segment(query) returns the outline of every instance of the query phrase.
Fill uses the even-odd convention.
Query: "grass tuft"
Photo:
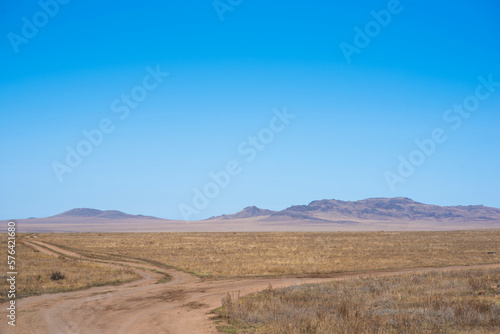
[[[54,271],[56,272],[52,272],[50,278],[55,281],[64,279],[65,277],[65,275],[59,271]]]

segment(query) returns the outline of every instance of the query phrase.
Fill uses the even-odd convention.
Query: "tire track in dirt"
[[[214,322],[209,319],[208,313],[221,305],[221,300],[228,291],[242,296],[267,288],[270,284],[275,288],[305,283],[316,283],[329,281],[389,276],[407,273],[417,273],[433,271],[445,271],[463,269],[498,268],[500,264],[433,268],[414,268],[400,270],[334,274],[328,277],[319,278],[303,277],[275,277],[236,279],[213,281],[203,281],[196,277],[174,269],[167,269],[148,264],[140,264],[135,262],[121,261],[96,260],[62,248],[31,239],[26,244],[42,252],[54,256],[64,255],[105,264],[110,266],[123,265],[128,266],[141,276],[140,280],[117,286],[106,286],[96,287],[85,290],[24,298],[17,302],[17,308],[19,313],[16,329],[8,328],[5,333],[95,334],[126,333],[212,334],[217,333]],[[155,284],[162,275],[151,270],[169,274],[173,278],[165,283]]]

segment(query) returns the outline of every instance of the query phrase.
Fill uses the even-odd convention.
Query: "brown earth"
[[[361,277],[388,276],[406,273],[417,273],[429,271],[444,271],[468,268],[499,268],[500,264],[437,268],[415,268],[393,271],[383,271],[335,274],[327,278],[287,277],[240,279],[214,281],[204,281],[191,275],[172,269],[165,269],[146,264],[138,264],[133,262],[99,261],[111,265],[127,265],[134,269],[142,278],[137,281],[118,286],[102,286],[81,291],[29,297],[17,301],[17,316],[15,328],[4,324],[0,327],[0,333],[48,333],[52,334],[67,333],[75,334],[100,333],[217,333],[214,322],[210,318],[210,311],[221,305],[221,300],[227,292],[243,296],[267,288],[270,284],[274,287],[282,287],[297,284],[363,278]],[[61,254],[94,261],[81,255],[32,239],[24,243],[47,254],[57,256]],[[165,277],[162,272],[173,277],[169,282],[157,284],[158,279]],[[0,308],[5,310],[6,304],[2,304]],[[152,272],[153,269],[161,273]]]

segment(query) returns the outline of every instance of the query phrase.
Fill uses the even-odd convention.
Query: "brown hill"
[[[226,214],[224,214],[220,216],[208,218],[207,220],[222,219],[222,220],[235,219],[241,219],[259,217],[264,216],[268,216],[274,213],[275,211],[265,209],[261,209],[255,206],[249,206],[238,212],[234,214],[224,215]]]
[[[98,218],[121,219],[130,219],[130,218],[134,219],[138,218],[139,219],[161,219],[159,218],[150,216],[138,215],[133,215],[129,214],[116,210],[104,210],[104,211],[96,209],[86,208],[76,208],[64,212],[60,214],[50,217],[65,218],[72,218],[70,217],[79,218]]]

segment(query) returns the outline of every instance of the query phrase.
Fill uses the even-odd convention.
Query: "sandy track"
[[[217,333],[214,323],[209,319],[208,312],[221,305],[221,300],[228,291],[241,296],[267,288],[271,283],[273,287],[281,287],[297,284],[352,279],[373,276],[388,276],[406,273],[416,273],[430,271],[444,271],[468,268],[500,268],[500,264],[463,267],[425,268],[415,268],[402,270],[339,274],[326,278],[287,277],[237,279],[218,281],[202,281],[197,277],[172,269],[166,269],[147,264],[122,261],[100,261],[110,265],[128,265],[141,276],[140,280],[117,286],[96,287],[81,291],[31,297],[19,300],[17,304],[18,316],[15,329],[3,323],[0,327],[0,333],[96,334],[101,333],[164,333],[199,334]],[[76,253],[38,241],[31,240],[24,243],[54,257],[62,254],[88,260],[93,260]],[[141,268],[160,271],[170,275],[174,278],[167,283],[155,284],[162,275]],[[5,309],[3,304],[0,308]]]

